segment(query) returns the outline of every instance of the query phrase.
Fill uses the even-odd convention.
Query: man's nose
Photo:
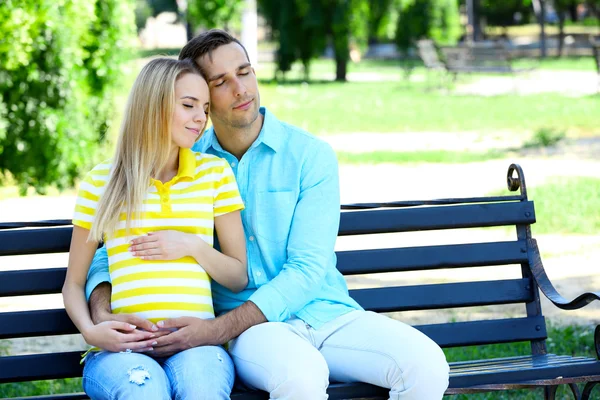
[[[239,97],[243,95],[247,92],[247,90],[246,86],[242,83],[240,79],[236,78],[235,80],[234,91],[234,95],[237,97]]]

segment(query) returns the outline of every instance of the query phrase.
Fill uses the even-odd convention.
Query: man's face
[[[205,55],[195,60],[204,72],[208,82],[210,93],[210,115],[214,124],[238,128],[250,127],[258,117],[260,104],[257,81],[255,73],[241,46],[235,42],[217,48],[212,53],[212,59]]]

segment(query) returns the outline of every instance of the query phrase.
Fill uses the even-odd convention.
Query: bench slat
[[[366,309],[381,312],[417,310],[502,304],[511,304],[531,301],[532,297],[529,279],[516,279],[500,281],[455,283],[445,284],[379,288],[350,290],[350,295]],[[0,313],[0,339],[10,338],[69,334],[78,333],[64,309],[52,309],[50,310],[41,310]]]
[[[478,321],[462,322],[415,326],[415,328],[423,332],[442,347],[451,347],[493,344],[522,341],[541,340],[546,339],[547,335],[546,330],[545,319],[542,315],[538,317],[505,319],[500,320]]]
[[[415,326],[420,330],[437,342],[441,347],[453,347],[465,345],[477,345],[501,343],[516,341],[541,340],[546,338],[545,320],[542,316],[533,318],[523,318],[462,322]],[[4,313],[0,313],[0,339],[69,334],[75,334],[79,332],[70,320],[64,309]]]
[[[337,252],[338,268],[344,275],[375,273],[395,271],[408,271],[432,269],[528,263],[526,241],[508,241],[510,242],[483,243],[386,249],[345,251]],[[66,268],[53,268],[51,269],[21,270],[0,272],[0,297],[60,293],[65,278]]]
[[[533,295],[531,289],[531,281],[527,279],[515,279],[513,280],[474,282],[427,285],[406,286],[402,287],[388,287],[368,289],[356,289],[350,291],[350,295],[365,309],[378,312],[385,312],[436,309],[477,306],[520,303],[533,301]]]
[[[337,253],[337,267],[345,275],[403,271],[409,271],[433,269],[501,265],[528,263],[526,241],[508,241],[506,242],[430,246],[384,249],[342,251]]]
[[[50,309],[48,310],[42,310],[0,313],[0,339],[56,335],[71,334],[75,334],[79,333],[64,309]]]
[[[60,293],[66,276],[66,268],[49,268],[47,269],[25,270],[5,271],[0,273],[0,297],[47,294]]]
[[[509,203],[494,203],[465,205],[409,208],[397,209],[342,212],[339,232],[340,236],[349,235],[430,230],[498,226],[536,223],[533,201],[524,201]]]
[[[70,352],[43,354],[16,356],[10,356],[0,357],[0,383],[11,382],[20,382],[34,380],[52,379],[78,377],[82,376],[83,367],[80,363],[83,352],[76,351]]]
[[[535,222],[535,216],[533,202],[529,201],[522,202],[476,204],[468,205],[445,206],[342,212],[339,236],[360,234],[460,228],[497,226],[519,224],[530,224]],[[0,231],[0,256],[67,252],[69,249],[72,227],[58,227],[54,228],[11,230]]]
[[[68,252],[72,233],[72,227],[59,227],[57,228],[29,229],[0,231],[0,256],[36,254],[40,254]]]

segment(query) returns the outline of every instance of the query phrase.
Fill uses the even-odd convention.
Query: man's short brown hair
[[[212,52],[219,47],[232,43],[236,43],[240,45],[244,51],[249,62],[250,60],[248,54],[242,43],[227,32],[220,29],[212,29],[198,35],[189,41],[182,49],[179,54],[179,60],[187,59],[196,60],[200,57],[207,55],[212,62]]]

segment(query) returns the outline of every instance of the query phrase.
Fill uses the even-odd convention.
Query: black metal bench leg
[[[582,395],[581,400],[589,400],[592,392],[595,386],[599,384],[600,382],[587,382],[585,386]]]
[[[555,397],[558,386],[554,385],[556,386],[545,386],[544,389],[544,399],[547,400],[555,400]]]
[[[555,400],[556,396],[556,392],[558,388],[558,384],[553,386],[545,386],[544,388],[545,396],[545,400]],[[579,400],[582,399],[578,386],[574,383],[573,383],[568,384],[568,385],[572,392],[575,400]],[[590,387],[590,391],[591,393],[591,389]]]

